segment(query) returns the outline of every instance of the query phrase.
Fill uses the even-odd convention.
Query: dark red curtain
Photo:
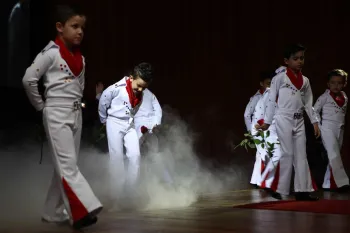
[[[341,0],[314,2],[306,1],[234,1],[230,0],[196,1],[185,0],[169,1],[138,1],[134,0],[122,1],[109,0],[101,1],[63,1],[55,0],[50,3],[81,3],[88,16],[86,35],[83,48],[87,63],[87,79],[86,98],[94,100],[95,83],[101,79],[107,86],[118,80],[137,63],[147,61],[153,64],[156,70],[156,79],[150,89],[155,93],[162,104],[168,104],[177,109],[201,136],[201,151],[221,162],[231,161],[235,154],[242,154],[243,150],[232,151],[232,147],[242,139],[245,128],[243,118],[244,109],[251,96],[256,92],[259,82],[259,72],[276,69],[283,61],[283,46],[291,42],[300,42],[308,48],[303,74],[310,78],[315,99],[326,90],[326,73],[333,68],[342,68],[350,73],[348,37],[347,29],[349,24],[349,1]],[[348,123],[344,143],[344,159],[349,167],[350,128]]]

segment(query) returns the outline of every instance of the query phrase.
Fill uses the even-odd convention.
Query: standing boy
[[[349,190],[349,179],[344,169],[340,152],[343,140],[345,117],[348,99],[346,95],[342,90],[347,85],[347,73],[340,69],[334,69],[328,73],[328,82],[327,84],[329,88],[326,92],[319,97],[314,106],[315,113],[321,125],[321,133],[323,144],[327,152],[329,161],[322,188],[340,191],[345,190]],[[320,114],[322,111],[322,117]]]
[[[314,126],[315,136],[320,137],[320,131],[318,127],[318,123],[314,116],[312,107],[313,97],[309,79],[302,75],[301,71],[304,64],[304,54],[306,49],[301,44],[292,44],[286,48],[284,55],[284,61],[287,66],[287,70],[276,75],[272,80],[269,98],[264,119],[264,123],[260,128],[267,131],[275,115],[276,129],[280,144],[281,156],[276,172],[279,176],[278,181],[272,187],[273,191],[281,194],[288,195],[289,191],[293,164],[295,171],[294,186],[295,196],[296,200],[318,200],[318,198],[310,196],[310,192],[315,191],[316,187],[312,181],[307,159],[306,150],[306,140],[303,113],[305,109],[311,121]],[[275,104],[278,97],[276,113],[275,112]]]
[[[84,31],[86,18],[84,14],[75,9],[65,6],[59,6],[57,9],[57,18],[56,23],[57,37],[55,41],[52,41],[38,54],[33,63],[27,70],[23,79],[23,84],[30,101],[37,111],[43,112],[43,122],[51,151],[55,170],[47,197],[43,219],[50,222],[60,222],[69,219],[74,228],[78,229],[96,223],[97,219],[96,215],[102,210],[102,205],[95,196],[91,188],[78,168],[77,163],[80,145],[82,125],[81,99],[83,95],[85,80],[85,68],[84,57],[81,55],[79,47],[84,35]],[[38,91],[38,80],[44,76],[45,94],[45,103]],[[67,212],[68,216],[64,213]]]

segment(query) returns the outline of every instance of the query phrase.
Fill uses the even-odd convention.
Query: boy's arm
[[[310,82],[308,81],[305,92],[305,110],[307,113],[310,119],[310,120],[314,127],[314,133],[317,139],[321,134],[320,130],[318,126],[318,121],[315,113],[312,106],[313,100],[313,96],[310,84]]]
[[[48,70],[53,63],[55,54],[57,51],[54,49],[50,49],[46,51],[41,52],[43,53],[38,54],[33,63],[30,67],[28,67],[22,80],[23,85],[30,102],[34,107],[37,111],[41,111],[44,107],[44,102],[41,95],[39,93],[38,86],[38,82],[41,78]]]
[[[319,123],[321,122],[321,118],[320,113],[326,101],[326,99],[324,95],[321,95],[317,100],[315,104],[314,103],[313,111],[314,117],[317,121]]]
[[[308,82],[305,91],[305,110],[312,124],[314,124],[318,122],[317,118],[312,106],[313,102],[313,96],[312,91],[309,80]]]
[[[249,102],[246,107],[244,114],[244,118],[247,130],[248,131],[252,130],[251,129],[252,119],[253,112],[254,114],[255,107],[258,101],[258,98],[256,96],[252,96],[254,97],[251,97]]]
[[[100,95],[98,110],[101,124],[102,123],[106,123],[107,115],[107,111],[110,107],[112,101],[117,95],[118,90],[116,85],[112,85],[109,87],[104,91],[103,92],[101,96]]]
[[[162,109],[155,95],[153,95],[152,103],[154,114],[154,125],[159,125],[161,124],[162,116]]]
[[[272,79],[268,97],[266,103],[265,107],[266,106],[264,119],[264,123],[270,126],[273,120],[273,117],[275,113],[275,109],[276,100],[278,93],[280,86],[281,88],[282,81],[281,81],[283,77],[284,76],[278,75]]]

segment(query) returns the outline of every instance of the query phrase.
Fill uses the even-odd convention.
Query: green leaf
[[[266,133],[266,137],[269,137],[270,136],[270,132],[269,129]]]
[[[263,138],[264,138],[264,132],[263,131],[259,131],[259,135]]]
[[[248,150],[247,145],[244,145],[245,148],[248,153]]]
[[[265,144],[261,144],[261,146],[264,150],[265,147]]]
[[[249,144],[247,145],[251,148],[256,148],[255,144],[251,143],[253,144]]]
[[[262,143],[259,139],[255,139],[253,140],[256,145],[260,145]]]
[[[269,142],[267,142],[267,143],[269,147],[273,146],[274,145]]]

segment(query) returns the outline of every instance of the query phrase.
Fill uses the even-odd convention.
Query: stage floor
[[[223,233],[230,232],[247,233],[251,232],[258,233],[324,233],[328,232],[337,233],[350,233],[350,216],[343,215],[321,214],[298,212],[244,209],[232,208],[234,206],[249,203],[275,200],[266,195],[265,191],[259,190],[240,190],[203,197],[189,207],[183,208],[146,211],[135,212],[131,211],[118,212],[108,211],[108,208],[101,213],[98,223],[83,231],[91,233],[145,233],[189,233],[193,232],[202,233]],[[7,233],[21,232],[50,233],[74,232],[71,228],[65,225],[61,226],[45,223],[41,223],[39,219],[34,223],[22,224],[19,218],[18,225],[6,228],[6,230],[0,232]],[[327,199],[350,199],[350,194],[337,194],[336,193],[319,193],[320,196]]]

